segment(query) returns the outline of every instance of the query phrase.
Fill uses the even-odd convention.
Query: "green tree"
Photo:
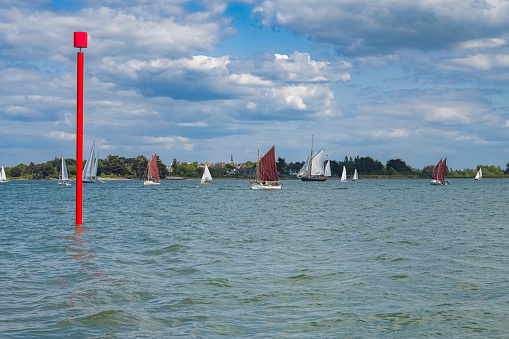
[[[21,163],[21,164],[11,168],[10,171],[10,176],[13,177],[20,177],[27,173],[26,170],[28,167],[28,166]]]
[[[157,164],[160,178],[162,179],[166,179],[166,178],[169,174],[168,168],[167,170],[165,163],[164,165],[160,159],[158,155],[157,158]]]
[[[134,176],[140,179],[142,178],[145,172],[148,165],[148,160],[145,156],[141,155],[140,155],[131,162],[131,170]]]
[[[174,176],[175,175],[176,175],[178,168],[178,166],[176,158],[174,158],[171,166],[172,166]]]
[[[399,159],[392,159],[388,161],[387,160],[386,167],[388,171],[391,168],[393,168],[396,172],[401,173],[407,173],[411,171],[411,168],[407,166],[407,165],[403,160]]]
[[[249,168],[255,168],[257,163],[256,162],[248,161],[244,163],[242,167]]]
[[[35,164],[32,162],[31,161],[27,169],[28,174],[31,176],[34,174]]]
[[[331,165],[330,163],[331,168],[331,172],[332,176],[340,176],[342,171],[342,166],[339,162],[335,160],[331,160]]]
[[[354,160],[354,164],[357,169],[359,174],[376,174],[380,173],[381,170],[383,170],[383,165],[380,161],[372,159],[371,157],[361,157],[357,156]]]
[[[36,164],[34,167],[34,173],[32,174],[32,178],[35,179],[58,178],[58,174],[56,168],[53,166],[51,161],[48,161],[48,162],[40,164]]]
[[[421,176],[425,178],[431,178],[433,171],[433,170],[435,166],[433,165],[429,165],[424,167],[423,168],[421,172]]]
[[[107,159],[104,162],[104,170],[106,174],[110,174],[110,173],[115,175],[120,176],[128,172],[125,163],[126,159],[125,157],[121,157],[117,155],[108,155]]]
[[[282,174],[286,173],[286,162],[284,158],[278,157],[277,162],[277,171]]]

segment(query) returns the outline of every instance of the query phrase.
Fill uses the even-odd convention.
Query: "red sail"
[[[442,163],[442,159],[441,159],[434,168],[433,171],[432,175],[432,179],[439,180],[438,177],[438,173]]]
[[[148,179],[153,179],[158,180],[160,179],[157,164],[157,157],[155,153],[154,155],[151,161],[150,160],[148,175]]]
[[[275,145],[259,160],[257,169],[258,175],[258,181],[277,181],[279,180],[278,176],[276,163],[275,158]]]
[[[441,164],[438,171],[437,176],[437,180],[444,181],[447,170],[446,159],[448,158],[445,158],[443,162]]]

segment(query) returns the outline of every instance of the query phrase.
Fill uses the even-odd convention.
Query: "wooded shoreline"
[[[390,159],[384,164],[370,157],[362,157],[358,156],[354,158],[346,156],[343,161],[330,160],[330,164],[332,176],[330,179],[339,178],[344,166],[350,179],[356,168],[360,179],[430,179],[435,165],[429,165],[419,169],[413,168],[400,159]],[[135,158],[127,158],[116,155],[110,155],[103,159],[98,159],[98,167],[97,176],[103,178],[100,180],[118,180],[141,179],[147,168],[148,159],[141,155]],[[31,180],[58,179],[60,171],[61,158],[55,158],[45,163],[37,164],[32,162],[28,165],[22,164],[4,169],[9,180]],[[238,164],[233,162],[207,163],[211,174],[214,179],[251,179],[255,177],[256,171],[256,162],[249,161]],[[157,157],[157,164],[160,176],[163,180],[171,176],[174,180],[183,179],[197,179],[202,177],[205,164],[196,162],[189,163],[173,160],[172,164],[167,166]],[[482,168],[483,178],[509,178],[509,162],[507,168],[503,170],[500,166],[488,165],[479,165],[474,169],[455,170],[449,168],[446,177],[452,179],[466,178],[467,179],[474,178],[478,170]],[[277,167],[280,178],[284,180],[296,179],[296,174],[302,167],[304,162],[287,163],[284,158],[278,157],[277,162]],[[76,179],[76,159],[66,158],[69,179]]]

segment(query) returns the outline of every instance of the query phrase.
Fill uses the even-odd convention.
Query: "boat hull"
[[[144,180],[144,185],[152,186],[155,185],[159,185],[162,183],[154,181],[146,180],[145,182]]]
[[[82,182],[85,183],[94,183],[98,180],[94,179],[82,179]]]
[[[251,189],[260,190],[272,190],[281,189],[283,185],[281,184],[268,184],[256,183],[252,183]]]
[[[312,177],[301,177],[301,180],[304,181],[324,181],[328,180],[326,178]]]
[[[209,184],[212,182],[210,181],[201,181],[201,184]]]
[[[437,179],[433,179],[430,181],[430,185],[442,185],[440,186],[448,185],[449,183],[449,181],[445,180],[446,181],[435,180]]]

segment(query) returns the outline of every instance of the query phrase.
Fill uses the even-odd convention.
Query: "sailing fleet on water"
[[[251,182],[251,189],[260,189],[269,190],[280,189],[284,186],[279,179],[275,155],[275,145],[266,153],[260,157],[260,150],[258,145],[258,154],[256,172],[256,180]],[[331,177],[331,172],[330,161],[325,159],[324,149],[322,149],[313,155],[313,137],[312,135],[311,152],[304,164],[296,176],[303,181],[311,182],[314,181],[325,181],[327,177]],[[83,170],[83,174],[82,179],[84,183],[93,183],[97,182],[97,175],[99,155],[95,151],[95,141],[94,141],[87,161]],[[157,163],[157,156],[155,153],[148,165],[143,177],[144,185],[152,186],[161,184],[161,180]],[[447,170],[446,158],[440,160],[434,168],[432,174],[431,185],[438,185],[442,186],[449,185],[450,181],[445,178]],[[66,163],[62,155],[58,185],[71,186],[68,174]],[[212,181],[212,176],[206,163],[201,180],[201,184],[210,184]],[[0,183],[8,182],[6,176],[4,167],[2,165],[0,173]],[[346,167],[343,166],[340,182],[347,182],[347,174]],[[482,179],[482,168],[479,168],[474,180],[478,181]],[[352,181],[358,181],[358,172],[355,167]]]

